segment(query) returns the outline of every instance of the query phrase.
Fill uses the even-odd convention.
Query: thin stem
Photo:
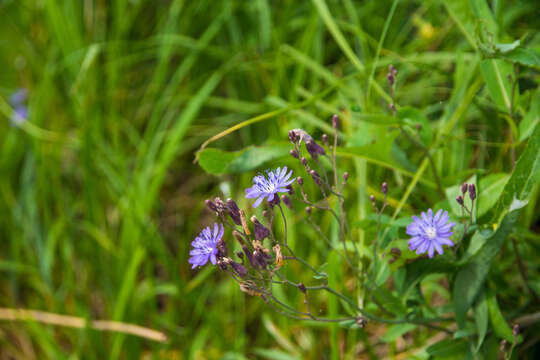
[[[528,284],[528,280],[525,267],[519,253],[516,240],[512,237],[511,239],[516,259],[516,262],[518,266],[522,279],[526,288],[534,298],[538,303],[540,300],[536,294],[530,287]]]

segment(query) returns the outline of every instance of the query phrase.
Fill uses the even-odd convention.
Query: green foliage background
[[[115,333],[0,319],[0,358],[104,359],[109,358],[234,359],[444,358],[463,358],[470,337],[485,347],[474,356],[494,360],[501,338],[510,337],[507,323],[519,316],[538,313],[540,245],[538,201],[540,91],[537,84],[540,65],[539,2],[523,0],[387,1],[319,0],[144,1],[140,0],[0,0],[0,307],[38,310],[90,319],[108,319],[141,325],[164,332],[170,340],[161,343]],[[300,168],[287,154],[287,130],[301,127],[317,138],[332,131],[328,118],[337,112],[343,119],[340,167],[352,174],[345,205],[359,244],[368,250],[373,237],[373,217],[369,194],[381,199],[380,182],[390,182],[388,219],[388,242],[403,250],[403,257],[386,270],[388,275],[416,256],[406,249],[405,219],[430,207],[454,209],[454,216],[460,216],[454,200],[461,181],[475,182],[479,187],[478,226],[458,270],[439,259],[407,270],[406,289],[422,289],[421,301],[436,313],[457,313],[459,322],[464,326],[467,310],[473,305],[476,327],[459,329],[456,341],[440,332],[410,325],[390,327],[371,323],[364,329],[289,320],[269,310],[261,300],[242,293],[234,282],[210,266],[193,272],[187,262],[191,239],[214,219],[204,206],[204,199],[216,196],[236,198],[244,208],[251,208],[242,196],[254,173],[282,163],[300,172]],[[288,215],[292,225],[290,243],[311,263],[325,266],[331,282],[347,287],[347,274],[338,258],[304,223],[301,205]],[[432,151],[445,193],[440,194],[423,151],[393,131],[397,121],[412,133],[420,123],[419,140]],[[11,126],[9,96],[21,86],[29,90],[29,121],[20,127]],[[534,359],[538,352],[539,320],[528,325],[513,357]],[[386,73],[389,63],[397,66],[398,119],[391,117]],[[321,313],[342,314],[342,303],[320,298]],[[529,202],[518,215],[505,213],[515,194]],[[204,141],[238,124],[239,129],[197,151]],[[285,290],[281,295],[300,308],[303,300],[298,291]],[[329,217],[320,217],[321,228],[335,238],[336,229]],[[528,275],[526,280],[519,274],[512,238]],[[309,283],[309,275],[293,265],[289,271]],[[467,271],[488,279],[472,284]],[[523,157],[512,175],[512,158]]]

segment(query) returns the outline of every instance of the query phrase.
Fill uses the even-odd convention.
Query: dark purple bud
[[[307,289],[306,288],[304,284],[302,283],[300,283],[297,285],[299,290],[303,293],[306,294]]]
[[[310,216],[312,212],[312,208],[309,206],[308,205],[305,209],[306,213],[307,212]]]
[[[337,114],[334,114],[332,118],[332,127],[335,129],[337,129],[339,124],[339,118]]]
[[[228,254],[228,249],[226,243],[221,239],[220,239],[217,244],[216,248],[218,249],[218,255],[217,253],[218,258],[222,258],[227,256]]]
[[[322,181],[320,176],[315,170],[311,170],[310,173],[311,176],[316,184],[320,186],[321,184],[322,186]]]
[[[397,76],[397,71],[393,64],[392,63],[389,67],[389,74],[390,72],[393,76]]]
[[[461,187],[461,191],[463,195],[467,192],[468,188],[468,184],[467,183],[463,183]]]
[[[319,145],[313,140],[312,139],[306,141],[306,149],[313,159],[317,159],[319,154],[320,155],[324,155],[326,153],[325,152],[324,148]]]
[[[297,133],[293,130],[290,130],[288,134],[290,141],[294,144],[298,142],[298,137]]]
[[[322,140],[323,144],[326,144],[324,145],[328,146],[328,138],[327,134],[323,134],[322,136]]]
[[[393,75],[390,71],[387,75],[387,79],[389,83],[391,86],[395,84],[394,83],[395,80]]]
[[[469,184],[469,196],[472,201],[474,201],[476,198],[476,188],[474,184]]]
[[[289,153],[290,153],[291,156],[298,159],[299,158],[299,154],[297,150],[293,149],[291,149]]]
[[[348,171],[347,173],[346,171],[343,175],[344,182],[347,182],[349,177]]]
[[[207,199],[206,201],[205,199],[205,203],[207,207],[207,208],[214,212],[217,212],[217,208],[215,204],[211,200]]]
[[[514,336],[516,337],[519,333],[520,328],[519,324],[515,324],[513,327],[513,330],[512,331]]]
[[[263,217],[268,218],[268,217],[270,213],[266,210],[264,210],[262,214],[263,214]]]
[[[307,159],[304,157],[301,158],[301,162],[305,167],[307,164]]]
[[[242,249],[247,258],[249,263],[252,267],[256,267],[255,261],[254,261],[252,253],[250,252],[248,248],[244,245],[243,247],[242,245]]]
[[[289,208],[292,209],[292,203],[290,199],[287,195],[286,196],[285,194],[281,196],[281,198],[282,202]]]
[[[386,195],[388,191],[388,184],[385,182],[383,182],[381,186],[381,189],[382,193]]]
[[[239,259],[243,260],[244,259],[244,255],[242,251],[237,251],[236,254],[237,255]]]
[[[228,263],[230,265],[234,272],[236,272],[239,277],[244,278],[245,278],[248,272],[248,271],[245,266],[236,262],[230,259],[226,259],[229,260]]]
[[[254,215],[250,218],[254,225],[254,235],[257,240],[262,240],[270,235],[270,231],[261,223],[258,220]]]
[[[396,107],[394,103],[392,103],[389,105],[389,109],[394,112],[396,111]]]
[[[268,202],[269,205],[272,209],[275,206],[280,204],[280,197],[276,195],[275,195],[273,199],[272,200]]]
[[[288,194],[294,194],[294,189],[291,184],[287,185],[286,187]]]
[[[296,180],[298,185],[302,186],[303,184],[303,178],[301,177],[297,177],[297,178]]]
[[[227,207],[227,211],[229,215],[233,221],[236,225],[241,225],[241,219],[240,210],[237,205],[235,201],[229,198],[226,203]]]
[[[227,209],[227,207],[225,203],[218,197],[217,196],[214,200],[214,203],[216,208],[216,212],[220,214],[224,213]]]
[[[373,194],[372,195],[371,194],[369,198],[370,200],[374,205],[375,201],[375,198]]]
[[[363,317],[360,316],[355,319],[355,322],[359,327],[364,328],[367,324],[367,320]]]
[[[222,259],[218,259],[217,262],[218,267],[222,270],[227,270],[227,263]]]
[[[507,343],[506,339],[503,339],[500,344],[500,346],[499,350],[502,352],[504,352],[506,347]]]
[[[462,196],[460,195],[456,197],[456,201],[459,205],[463,206],[464,205],[464,201]]]

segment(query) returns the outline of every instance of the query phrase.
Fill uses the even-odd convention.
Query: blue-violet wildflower
[[[253,186],[247,189],[246,190],[246,198],[258,198],[253,205],[253,207],[257,207],[262,202],[265,197],[269,203],[273,200],[275,195],[279,192],[288,192],[287,186],[293,183],[295,179],[290,179],[292,174],[292,170],[287,174],[287,167],[282,168],[278,167],[275,171],[267,171],[268,180],[264,175],[258,175],[253,178]]]
[[[451,229],[457,224],[453,223],[448,223],[449,217],[448,212],[441,209],[434,215],[432,209],[428,209],[427,214],[423,211],[420,218],[413,216],[413,222],[408,225],[406,233],[412,237],[408,242],[410,250],[416,250],[416,254],[426,253],[427,251],[429,257],[432,258],[435,250],[440,254],[443,254],[443,250],[442,245],[454,246],[454,244],[449,238],[452,234]]]
[[[210,260],[214,266],[217,262],[217,258],[218,250],[217,246],[219,241],[223,237],[224,229],[221,223],[219,228],[216,222],[212,233],[210,227],[206,227],[194,240],[191,244],[194,248],[190,252],[191,257],[188,262],[193,265],[192,268],[205,265]]]

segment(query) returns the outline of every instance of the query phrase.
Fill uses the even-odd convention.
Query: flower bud
[[[322,140],[323,144],[326,144],[324,145],[328,146],[328,138],[327,134],[323,134],[322,136]]]
[[[248,271],[245,266],[241,265],[242,264],[237,263],[231,259],[226,258],[228,265],[230,265],[234,272],[241,278],[245,278],[248,272]]]
[[[314,140],[311,139],[306,141],[305,145],[308,152],[311,156],[313,159],[317,159],[319,154],[320,155],[324,155],[326,153],[325,152],[324,148],[317,144]]]
[[[304,157],[301,158],[301,162],[305,167],[307,164],[307,159]]]
[[[321,184],[322,186],[322,181],[320,176],[315,170],[311,170],[310,173],[311,176],[316,184],[320,186]]]
[[[387,75],[387,79],[389,83],[391,86],[394,85],[395,79],[392,73],[389,72]]]
[[[262,240],[270,235],[270,231],[263,224],[259,222],[255,216],[252,216],[251,219],[254,225],[254,235],[257,240]]]
[[[464,204],[464,201],[462,196],[460,195],[456,197],[456,202],[461,206],[465,205]]]
[[[343,175],[343,178],[344,182],[347,182],[349,177],[348,171],[347,173],[346,171]]]
[[[291,184],[290,184],[286,186],[286,188],[288,192],[288,194],[294,194],[294,189]]]
[[[396,111],[396,107],[394,103],[390,103],[392,104],[389,104],[389,109],[394,112]]]
[[[312,211],[312,208],[309,206],[308,205],[305,209],[306,213],[309,215],[311,215]]]
[[[288,133],[289,138],[290,140],[293,144],[297,143],[299,139],[297,134],[294,130],[290,130]]]
[[[301,177],[297,177],[296,181],[298,185],[302,186],[303,184],[303,178]]]
[[[371,194],[369,198],[371,202],[371,203],[375,203],[375,198],[373,194]]]
[[[339,118],[337,114],[334,114],[332,118],[332,127],[335,129],[337,129],[339,124],[338,125],[339,119]]]
[[[468,186],[468,184],[467,183],[463,183],[461,187],[461,191],[463,195],[467,192]]]
[[[474,184],[469,184],[469,196],[472,202],[473,201],[476,199],[476,188]]]
[[[295,158],[299,158],[299,154],[297,150],[293,149],[291,149],[289,153],[290,153],[291,156]]]
[[[291,209],[292,209],[292,203],[290,199],[287,195],[286,196],[285,194],[281,196],[281,199],[286,206]]]
[[[299,290],[303,293],[306,294],[307,289],[306,288],[304,284],[302,283],[300,283],[297,285]]]
[[[228,249],[226,243],[222,240],[224,239],[220,239],[217,244],[216,247],[218,251],[218,255],[217,253],[218,258],[226,257],[228,254]]]
[[[386,195],[388,191],[388,184],[385,182],[383,182],[381,186],[381,189],[382,193]]]
[[[513,327],[512,333],[514,334],[512,335],[516,337],[519,333],[519,329],[520,330],[519,324],[515,324]]]
[[[214,212],[217,212],[217,208],[216,206],[211,200],[207,199],[206,201],[205,199],[205,203],[207,207],[207,208]]]
[[[227,211],[229,215],[233,221],[236,225],[241,225],[240,211],[235,201],[229,198],[226,203]]]

